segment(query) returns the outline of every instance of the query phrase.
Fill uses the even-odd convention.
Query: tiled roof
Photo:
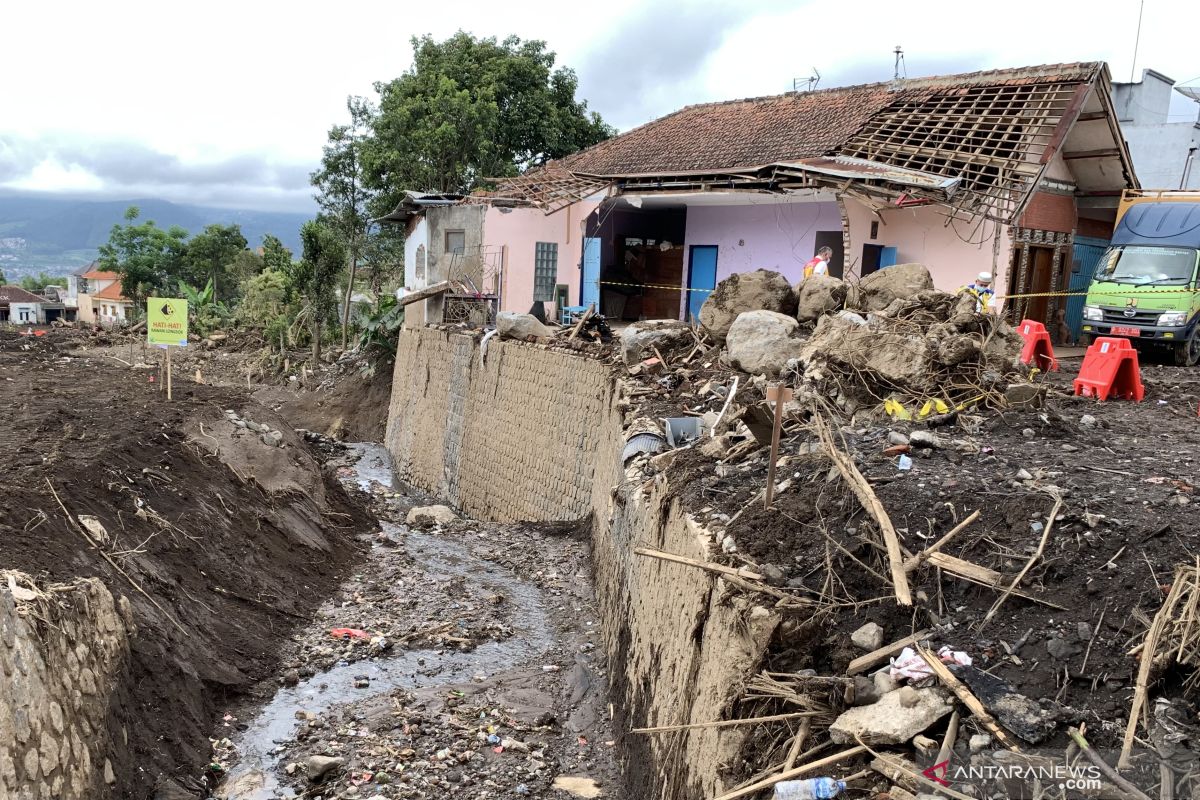
[[[121,294],[121,283],[117,281],[90,296],[94,298],[113,301],[118,301],[131,302]]]
[[[901,80],[898,84],[880,83],[690,106],[560,160],[561,166],[575,173],[605,176],[718,171],[832,154],[854,137],[873,117],[893,105],[982,86],[1021,86],[1046,83],[1083,82],[1092,80],[1103,66],[1099,63],[1073,63]]]
[[[91,280],[120,280],[121,276],[120,273],[100,270],[93,270],[85,273],[80,277]]]
[[[5,286],[0,286],[0,304],[21,303],[50,303],[48,299],[32,293],[16,286],[7,285]]]

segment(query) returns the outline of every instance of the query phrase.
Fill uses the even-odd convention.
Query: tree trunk
[[[321,323],[319,319],[314,319],[311,327],[312,335],[313,360],[314,364],[320,361],[321,353]]]
[[[356,251],[353,251],[351,259],[351,264],[348,284],[344,300],[342,323],[342,337],[341,342],[342,350],[345,351],[347,347],[347,340],[350,321],[350,316],[351,302],[357,267],[358,256]]]

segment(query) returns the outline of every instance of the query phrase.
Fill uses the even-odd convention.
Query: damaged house
[[[1012,314],[1052,322],[1060,310],[1071,314],[1068,301],[1048,294],[1086,286],[1090,276],[1074,253],[1076,236],[1094,245],[1109,238],[1121,190],[1139,186],[1111,101],[1109,68],[1098,62],[1042,66],[913,79],[690,106],[473,196],[409,194],[384,221],[407,225],[406,286],[417,290],[449,278],[457,282],[451,293],[425,302],[409,321],[465,321],[472,309],[525,311],[541,300],[550,314],[594,303],[611,319],[692,318],[717,282],[735,273],[769,268],[798,282],[804,265],[823,245],[832,248],[831,274],[853,279],[897,263],[927,264],[939,289],[954,290],[982,271],[994,272],[999,293],[1025,296],[1007,302]]]

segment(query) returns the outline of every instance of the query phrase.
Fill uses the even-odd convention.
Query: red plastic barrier
[[[1059,371],[1059,364],[1054,355],[1050,337],[1045,327],[1042,323],[1027,319],[1020,322],[1018,329],[1025,342],[1021,355],[1021,362],[1027,364],[1031,363],[1036,359],[1035,365],[1043,371]]]
[[[1142,401],[1144,397],[1144,387],[1141,381],[1137,352],[1126,338],[1099,337],[1087,349],[1079,375],[1073,382],[1075,396],[1095,397],[1102,401],[1110,398]]]

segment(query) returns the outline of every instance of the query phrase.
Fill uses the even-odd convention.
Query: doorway
[[[828,268],[828,275],[841,279],[844,272],[844,243],[842,231],[818,231],[815,236],[813,256],[823,247],[828,247],[833,251]]]
[[[716,284],[718,247],[714,245],[693,245],[690,249],[688,284],[687,317],[688,321],[696,321],[701,307]]]

